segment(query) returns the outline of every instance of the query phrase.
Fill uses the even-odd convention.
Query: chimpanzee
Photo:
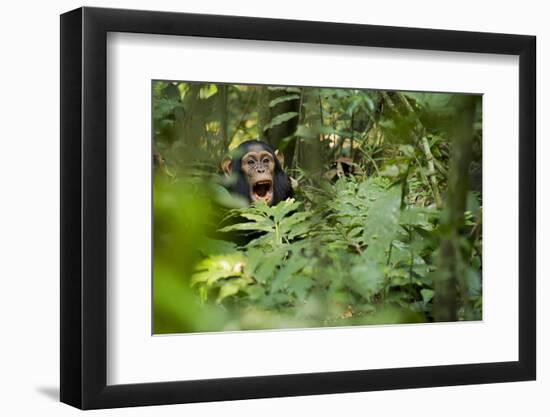
[[[243,196],[251,203],[261,200],[265,201],[268,205],[274,205],[294,195],[289,178],[282,169],[281,162],[271,146],[263,142],[255,140],[251,140],[242,143],[233,151],[231,159],[227,159],[222,162],[222,170],[229,179],[227,187],[230,192]]]

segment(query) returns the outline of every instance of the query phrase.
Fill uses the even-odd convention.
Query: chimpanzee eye
[[[249,165],[253,165],[254,164],[254,160],[251,160],[251,159],[247,161],[248,166]]]
[[[264,164],[268,164],[269,163],[269,159],[268,158],[264,158],[263,162]]]

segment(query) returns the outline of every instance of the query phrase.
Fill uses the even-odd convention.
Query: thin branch
[[[402,101],[409,112],[414,114],[415,112],[413,108],[403,93],[397,93],[397,95],[401,100]]]
[[[431,152],[430,146],[427,137],[423,136],[421,140],[422,147],[427,160],[428,166],[428,173],[429,179],[431,183],[435,202],[437,207],[440,208],[442,207],[442,202],[439,191],[438,184],[434,162],[434,158]]]
[[[397,115],[401,116],[400,112],[399,111],[387,92],[382,92],[382,97],[383,97],[385,102],[387,103],[391,110],[397,114]]]
[[[236,126],[234,131],[231,136],[230,139],[226,145],[227,146],[232,143],[233,140],[236,134],[240,129],[242,124],[244,121],[245,117],[248,113],[252,100],[252,99],[256,94],[256,90],[253,90],[248,99],[240,119]]]

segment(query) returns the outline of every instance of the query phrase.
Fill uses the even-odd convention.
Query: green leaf
[[[279,271],[276,275],[273,281],[272,287],[272,291],[278,291],[284,287],[291,276],[299,271],[303,268],[309,263],[308,259],[296,256],[292,256],[291,258],[286,261],[284,265]]]
[[[289,281],[288,286],[289,290],[296,295],[297,298],[301,301],[305,300],[311,287],[313,286],[313,282],[310,278],[303,276],[293,276]]]
[[[273,226],[271,225],[254,222],[249,222],[247,223],[239,223],[232,225],[227,226],[219,230],[220,232],[241,231],[262,231],[269,232],[273,230]]]
[[[410,206],[401,211],[399,220],[401,225],[416,226],[422,226],[427,228],[431,228],[431,224],[429,223],[429,219],[437,217],[437,210],[428,208],[420,207]]]
[[[265,131],[269,129],[279,125],[293,118],[298,116],[298,112],[287,112],[278,115],[273,118],[263,129]]]
[[[363,254],[365,259],[381,262],[385,262],[385,253],[389,248],[390,244],[394,240],[399,229],[400,206],[401,198],[401,191],[400,187],[393,187],[378,198],[372,205],[369,210],[365,224],[364,235],[364,239],[368,246],[367,250]]]
[[[427,107],[433,110],[447,109],[452,98],[454,94],[436,93],[423,93],[407,92],[403,92],[404,95],[412,98],[418,102],[422,107]]]
[[[229,192],[226,188],[218,184],[215,184],[211,186],[212,197],[214,201],[223,207],[236,209],[248,207],[249,203],[246,199],[239,195],[233,194]]]
[[[299,99],[300,97],[300,95],[296,94],[290,94],[292,95],[287,95],[279,97],[276,98],[270,101],[269,106],[270,107],[274,107],[279,104],[283,102]]]
[[[274,223],[279,223],[283,217],[292,211],[297,209],[300,205],[300,203],[291,198],[283,201],[276,205],[272,207],[272,214],[274,218]]]
[[[221,240],[210,239],[206,239],[200,244],[199,248],[204,255],[230,254],[236,251],[236,245],[232,242]]]
[[[384,275],[381,266],[371,261],[367,261],[352,268],[351,273],[351,287],[358,293],[368,300],[372,299],[375,294],[382,290],[384,282]]]
[[[269,92],[270,91],[285,91],[291,93],[298,93],[300,92],[300,88],[296,87],[283,87],[275,86],[272,86],[268,87]]]
[[[422,289],[421,292],[420,290],[424,305],[427,305],[433,297],[434,295],[434,291],[429,289]]]
[[[245,258],[241,252],[233,252],[235,253],[212,256],[203,260],[197,264],[196,270],[191,279],[191,285],[194,285],[198,283],[204,283],[207,285],[211,285],[221,279],[238,276],[241,276],[245,263]]]
[[[253,248],[247,249],[246,256],[247,260],[244,269],[244,274],[248,277],[253,277],[256,269],[260,264],[263,260],[264,256],[264,251],[259,249]]]
[[[406,156],[410,158],[414,158],[415,156],[415,151],[413,146],[412,145],[404,144],[398,146],[399,150]]]
[[[203,283],[207,285],[211,285],[220,279],[227,278],[231,277],[235,275],[232,271],[225,271],[219,270],[217,271],[205,271],[196,273],[192,275],[191,281],[191,285],[193,286],[199,283]]]
[[[277,267],[281,264],[286,251],[275,251],[264,255],[264,258],[257,269],[254,274],[254,278],[260,283],[265,284],[273,275]]]
[[[251,220],[258,223],[266,224],[270,224],[273,222],[270,222],[269,218],[264,215],[255,214],[250,212],[242,211],[241,216],[249,220]]]
[[[241,286],[237,283],[233,282],[229,282],[221,286],[216,302],[219,303],[224,299],[230,296],[237,294],[241,288]]]
[[[280,223],[280,229],[282,234],[289,240],[306,235],[314,226],[309,222],[305,220],[309,217],[309,213],[302,212],[304,213],[297,213],[289,217],[284,218]]]
[[[472,296],[477,296],[481,295],[481,281],[480,274],[472,268],[467,268],[464,275],[465,285],[469,295]]]
[[[478,256],[476,256],[472,258],[472,260],[471,264],[475,271],[479,270],[481,267],[481,258]]]
[[[207,99],[211,97],[217,93],[218,92],[217,85],[215,84],[208,84],[206,85],[200,89],[199,96],[202,99]]]

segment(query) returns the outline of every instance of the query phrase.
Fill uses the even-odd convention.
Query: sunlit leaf
[[[221,286],[216,302],[219,303],[225,298],[237,294],[241,288],[241,286],[236,283],[232,282],[229,282]]]

